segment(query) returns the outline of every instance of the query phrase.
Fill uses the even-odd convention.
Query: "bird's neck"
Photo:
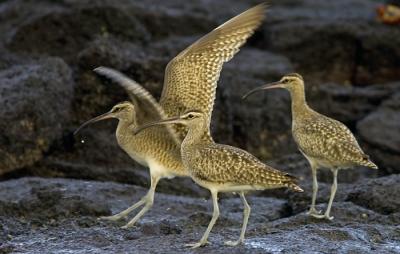
[[[188,132],[186,136],[181,145],[182,149],[188,148],[188,147],[202,143],[212,143],[213,141],[210,134],[209,127],[206,121],[204,120],[199,124],[188,126]]]
[[[298,87],[290,91],[291,97],[291,102],[292,114],[293,120],[295,120],[299,117],[303,117],[309,114],[310,113],[310,109],[306,101],[304,88],[302,87]]]
[[[134,128],[137,126],[136,122],[133,118],[131,119],[119,119],[119,120],[116,133],[117,134],[117,138],[120,139],[128,136],[129,133],[133,133]]]

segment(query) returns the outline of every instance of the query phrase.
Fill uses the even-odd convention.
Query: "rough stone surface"
[[[399,175],[392,175],[371,180],[365,183],[362,183],[356,187],[349,193],[348,200],[349,200],[359,205],[367,208],[379,213],[383,214],[387,214],[396,213],[400,203],[399,190],[400,187],[398,183],[399,179]]]
[[[400,123],[400,93],[396,93],[390,98],[384,101],[380,107],[358,123],[357,127],[363,140],[368,144],[368,149],[371,153],[383,167],[388,172],[398,172],[398,166],[400,162],[400,137],[399,133]]]
[[[73,95],[73,86],[70,69],[61,59],[55,58],[51,58],[14,66],[0,71],[0,79],[2,82],[0,89],[0,100],[2,106],[0,110],[0,127],[3,131],[0,135],[0,143],[2,144],[0,150],[0,174],[7,172],[16,168],[21,168],[29,166],[43,158],[43,155],[57,138],[61,136],[64,130],[62,125],[69,120],[68,109],[71,103]]]
[[[156,196],[154,207],[135,227],[128,229],[119,228],[127,221],[113,222],[98,221],[97,217],[114,213],[126,208],[147,192],[144,188],[117,183],[60,179],[23,178],[0,182],[0,250],[4,253],[35,253],[40,252],[63,253],[67,252],[126,253],[147,253],[151,252],[178,253],[307,253],[315,252],[356,253],[398,253],[400,241],[399,227],[397,226],[400,221],[399,213],[391,209],[383,214],[348,201],[342,201],[341,197],[334,205],[335,220],[331,222],[309,218],[302,212],[294,212],[284,199],[249,196],[248,201],[252,208],[245,244],[234,248],[224,246],[223,241],[236,239],[239,235],[242,218],[242,206],[239,198],[232,196],[220,199],[220,217],[210,235],[210,245],[197,250],[187,249],[184,244],[199,240],[211,217],[211,200],[162,194]],[[377,191],[369,199],[373,204],[386,197],[386,193]],[[378,181],[383,184],[399,181],[391,178],[381,178],[364,184],[373,185]],[[391,207],[399,210],[399,203],[395,202]]]

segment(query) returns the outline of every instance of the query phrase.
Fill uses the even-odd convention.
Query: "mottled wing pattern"
[[[308,156],[318,159],[328,161],[342,165],[361,164],[367,157],[361,149],[352,133],[345,125],[338,121],[321,115],[313,119],[312,117],[309,121],[302,121],[301,124],[294,126],[293,133],[295,139],[301,151]]]
[[[162,108],[152,95],[144,88],[139,84],[118,71],[110,68],[104,67],[99,67],[94,70],[95,72],[108,78],[116,82],[126,90],[128,94],[135,106],[136,117],[139,126],[149,122],[158,121],[158,120],[166,118],[166,114]],[[181,139],[179,139],[175,131],[169,126],[165,126],[158,129],[163,129],[167,128],[168,132],[172,135],[176,142],[179,144],[181,143]]]
[[[239,50],[239,49],[254,32],[254,31],[261,23],[264,17],[266,6],[265,4],[260,4],[231,19],[197,41],[174,58],[166,67],[165,75],[164,86],[160,102],[167,115],[172,116],[179,115],[188,110],[196,109],[207,113],[210,121],[212,111],[215,97],[217,83],[223,63],[229,61]],[[182,137],[186,136],[186,132],[185,128],[178,128],[178,134]]]
[[[196,154],[191,156],[192,173],[198,178],[205,181],[217,183],[230,183],[244,185],[277,186],[281,186],[286,183],[291,183],[295,181],[295,178],[285,173],[274,169],[264,164],[255,157],[244,150],[226,145],[216,144],[198,147]]]

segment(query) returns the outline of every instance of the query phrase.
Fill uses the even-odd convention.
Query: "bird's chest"
[[[117,131],[116,136],[117,141],[120,147],[134,160],[140,164],[144,166],[148,166],[148,164],[146,160],[146,158],[137,148],[141,145],[137,144],[137,139],[129,135],[126,135],[126,133],[122,131]]]

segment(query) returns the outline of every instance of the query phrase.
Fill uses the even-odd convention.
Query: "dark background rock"
[[[59,58],[48,58],[19,65],[15,65],[11,67],[0,71],[0,79],[2,83],[0,88],[1,100],[0,127],[2,131],[0,138],[1,147],[0,152],[0,174],[30,165],[42,159],[52,145],[63,133],[63,124],[69,121],[69,110],[73,95],[73,85],[70,68]]]
[[[210,194],[188,179],[162,180],[158,186],[155,207],[134,230],[120,230],[117,224],[97,222],[96,216],[114,213],[126,207],[144,195],[149,183],[148,171],[131,160],[118,146],[114,134],[117,121],[106,121],[88,127],[75,137],[71,134],[81,123],[108,110],[119,101],[127,100],[126,94],[119,86],[94,74],[92,69],[101,65],[117,69],[139,82],[158,99],[161,93],[165,66],[176,55],[200,37],[225,21],[261,1],[209,0],[182,1],[178,0],[111,1],[69,0],[52,1],[22,0],[9,0],[0,2],[0,130],[0,253],[20,252],[33,253],[59,250],[113,253],[134,251],[144,253],[162,250],[173,253],[185,251],[183,244],[199,238],[210,218],[210,203],[204,200]],[[372,0],[328,1],[304,0],[273,0],[263,25],[236,56],[224,66],[218,86],[212,129],[216,141],[244,148],[271,165],[297,176],[306,192],[299,194],[284,190],[267,190],[248,197],[254,211],[249,224],[247,245],[236,248],[223,248],[221,244],[224,239],[236,238],[239,233],[242,207],[238,199],[228,195],[221,195],[221,218],[212,234],[213,245],[199,251],[210,253],[320,252],[365,253],[399,253],[400,237],[398,226],[400,220],[396,184],[400,169],[399,120],[400,70],[400,27],[381,24],[376,18],[375,9],[380,3]],[[381,169],[373,170],[361,167],[340,171],[338,192],[333,208],[334,222],[311,220],[305,214],[311,199],[311,175],[308,163],[298,151],[291,135],[291,118],[289,93],[279,90],[256,94],[245,101],[240,100],[243,94],[256,86],[279,79],[283,74],[294,71],[301,73],[306,81],[307,98],[311,107],[326,115],[342,121],[354,132],[362,148]],[[320,187],[318,209],[324,209],[328,198],[332,179],[329,169],[318,172]]]

